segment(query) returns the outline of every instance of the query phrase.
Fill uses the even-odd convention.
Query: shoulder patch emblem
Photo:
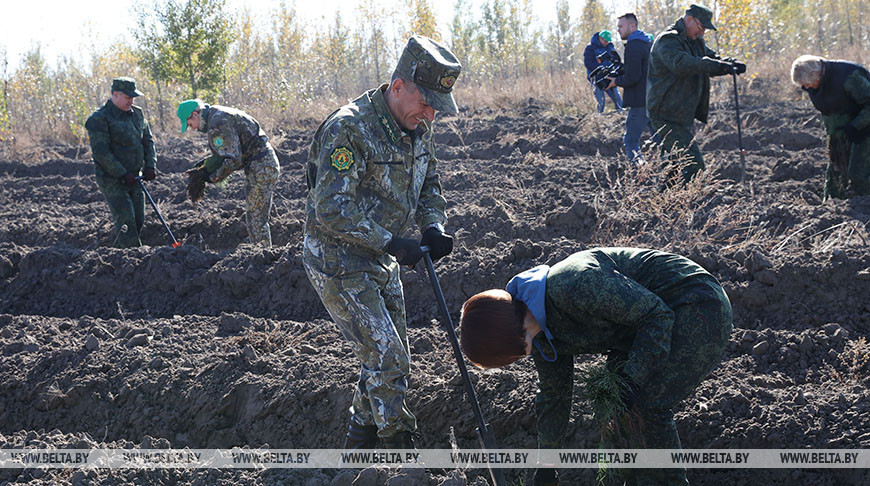
[[[224,144],[224,140],[220,137],[215,137],[213,142],[216,148],[221,148]]]
[[[339,171],[347,170],[354,164],[353,153],[346,147],[336,147],[330,156],[331,165]]]

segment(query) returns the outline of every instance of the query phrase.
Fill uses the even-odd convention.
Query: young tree
[[[538,46],[541,39],[541,31],[534,28],[535,18],[531,0],[509,0],[508,7],[509,12],[508,21],[508,47],[512,57],[515,77],[518,78],[521,74],[528,75],[539,63],[539,51]]]
[[[361,37],[361,51],[366,53],[362,58],[367,65],[366,73],[369,75],[366,84],[370,85],[374,83],[381,82],[388,76],[390,51],[384,26],[388,24],[388,20],[395,12],[388,11],[382,2],[375,0],[362,0],[358,8],[359,13],[358,18],[361,24],[359,30]]]
[[[716,38],[718,42],[718,49],[722,54],[742,59],[748,59],[755,53],[757,45],[757,38],[756,33],[761,30],[758,13],[754,8],[755,0],[719,0],[718,30],[716,32]]]
[[[584,41],[592,37],[592,35],[603,30],[608,29],[612,30],[611,25],[616,23],[610,19],[603,6],[600,0],[586,0],[579,21],[579,34]]]
[[[225,80],[225,72],[230,45],[233,41],[233,25],[226,10],[226,0],[154,0],[150,6],[155,15],[152,26],[152,19],[148,18],[140,19],[140,35],[144,38],[154,35],[158,37],[157,45],[165,45],[165,57],[160,58],[172,79],[188,83],[191,97],[198,97],[199,93],[216,94]]]
[[[547,44],[549,51],[551,71],[555,68],[560,70],[563,69],[573,70],[574,64],[576,43],[576,32],[570,15],[569,4],[567,0],[559,0],[556,5],[556,21],[551,24]]]
[[[157,97],[158,113],[161,129],[165,129],[165,119],[163,93],[163,89],[172,77],[172,73],[169,43],[160,30],[160,25],[153,10],[145,7],[145,3],[134,6],[137,13],[137,30],[133,32],[136,43],[135,52],[139,65],[148,75],[155,84],[157,89]]]
[[[479,29],[477,24],[473,19],[470,9],[470,2],[457,1],[454,5],[454,13],[452,21],[450,25],[450,48],[459,60],[463,67],[463,76],[466,79],[476,74],[478,53],[475,48],[475,40],[478,35]]]
[[[11,140],[11,122],[8,109],[8,79],[7,77],[8,63],[7,53],[5,47],[0,50],[0,67],[2,67],[0,74],[3,86],[0,92],[0,142],[5,142]]]
[[[430,0],[409,0],[410,18],[410,22],[409,31],[407,37],[414,34],[421,35],[440,41],[441,36],[437,29],[437,23],[429,1]]]

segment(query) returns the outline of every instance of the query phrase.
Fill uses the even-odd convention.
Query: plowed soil
[[[272,215],[273,249],[260,249],[245,243],[243,175],[234,174],[225,190],[209,192],[197,207],[185,200],[183,171],[205,150],[202,138],[157,138],[159,178],[147,185],[182,246],[175,249],[149,206],[143,236],[144,248],[111,249],[112,227],[107,206],[95,183],[88,148],[56,146],[0,154],[0,448],[49,447],[340,448],[359,366],[309,285],[300,261],[305,190],[303,166],[316,120],[296,129],[272,133],[283,169]],[[870,196],[821,203],[826,156],[822,127],[807,101],[768,103],[747,94],[742,104],[747,184],[742,184],[732,104],[715,104],[711,122],[697,134],[709,167],[701,184],[662,192],[654,153],[640,170],[627,167],[620,154],[624,114],[567,116],[531,99],[510,110],[475,110],[436,124],[436,141],[455,252],[435,265],[455,321],[465,298],[486,288],[502,287],[514,273],[592,246],[633,245],[671,250],[695,259],[721,280],[734,306],[735,329],[721,365],[675,412],[684,448],[870,448],[870,254]],[[413,362],[408,402],[418,417],[421,448],[450,448],[451,432],[460,447],[476,447],[475,426],[424,269],[403,271]],[[484,471],[294,470],[1,470],[0,483],[151,484],[485,485]],[[535,448],[534,394],[536,374],[529,359],[498,371],[471,371],[483,410],[501,447]],[[858,485],[870,482],[866,470],[835,469],[717,470],[693,469],[688,472],[692,484]],[[578,391],[567,432],[572,448],[597,448],[598,433],[585,400]],[[594,470],[564,471],[565,484],[592,484]],[[509,471],[510,484],[531,484],[532,470]],[[580,370],[601,358],[584,355],[576,364]]]

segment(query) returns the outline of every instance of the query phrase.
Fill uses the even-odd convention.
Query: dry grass
[[[870,378],[870,342],[867,338],[862,336],[856,340],[849,341],[843,351],[839,356],[840,361],[845,367],[849,374],[850,381],[860,382],[866,379]]]
[[[759,236],[758,229],[753,226],[751,216],[747,213],[745,201],[749,194],[747,188],[733,181],[714,178],[712,167],[702,171],[689,184],[684,184],[674,163],[661,159],[654,147],[645,150],[645,164],[631,168],[622,173],[609,170],[600,176],[600,190],[596,192],[594,203],[597,214],[603,215],[593,236],[593,242],[602,242],[609,246],[629,246],[658,248],[667,251],[677,251],[707,245],[732,248],[754,243]],[[685,164],[686,154],[678,154],[676,165]]]
[[[146,96],[136,100],[145,110],[156,136],[177,133],[178,122],[174,114],[177,103],[189,96],[183,86],[163,86],[159,97],[157,88],[126,53],[112,53],[95,61],[94,72],[89,73],[73,65],[52,71],[44,66],[10,79],[8,89],[8,118],[4,126],[8,136],[0,144],[3,149],[23,149],[57,143],[84,146],[88,139],[81,127],[88,115],[108,100],[111,77],[120,72],[137,78]],[[581,116],[596,111],[591,89],[582,67],[572,72],[543,71],[526,76],[493,79],[468,73],[457,84],[455,95],[459,106],[472,110],[485,108],[515,109],[531,102],[544,107],[555,116]],[[228,86],[225,94],[213,102],[243,109],[260,121],[267,133],[277,135],[281,130],[296,129],[311,130],[334,109],[359,95],[350,84],[344,92],[318,90],[316,95],[275,86],[242,87]],[[792,60],[805,51],[793,51],[760,56],[750,63],[747,74],[739,78],[741,96],[752,95],[754,103],[803,99],[803,93],[791,84],[789,71]],[[729,76],[714,79],[711,95],[714,103],[733,102],[733,86]],[[858,47],[828,55],[863,62],[870,54]]]

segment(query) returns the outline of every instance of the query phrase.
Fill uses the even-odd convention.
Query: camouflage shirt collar
[[[211,106],[205,103],[201,109],[200,118],[201,116],[201,122],[199,126],[198,131],[205,133],[208,131],[208,120],[211,110]]]
[[[387,104],[385,96],[385,91],[388,85],[384,84],[379,87],[369,92],[369,99],[370,99],[379,123],[389,141],[397,146],[399,142],[406,134],[397,123],[392,115]]]

